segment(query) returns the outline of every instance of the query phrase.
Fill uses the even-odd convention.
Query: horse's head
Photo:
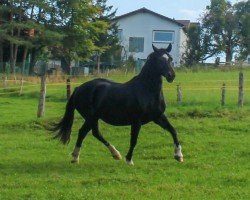
[[[168,82],[173,82],[173,81],[175,78],[175,73],[173,69],[173,59],[170,54],[169,54],[172,49],[172,47],[171,42],[167,48],[168,49],[159,49],[153,45],[152,46],[153,48],[156,61],[156,67],[159,73],[166,78]]]

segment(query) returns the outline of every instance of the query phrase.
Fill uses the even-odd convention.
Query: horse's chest
[[[149,98],[143,100],[141,105],[143,113],[146,114],[150,114],[148,115],[152,114],[152,115],[156,114],[163,113],[165,109],[165,103],[163,98],[160,97],[162,96],[155,96],[157,97],[152,96],[151,97],[147,97]]]

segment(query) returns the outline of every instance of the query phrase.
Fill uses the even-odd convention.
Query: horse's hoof
[[[72,164],[79,164],[79,158],[77,158],[73,157],[71,161]]]
[[[183,157],[177,156],[178,155],[174,156],[175,160],[177,160],[179,162],[184,162]]]
[[[116,160],[121,160],[122,158],[122,156],[120,154],[120,153],[116,155],[113,155],[113,158]]]
[[[72,164],[79,164],[79,161],[72,160],[71,163]]]
[[[79,161],[77,160],[71,160],[71,164],[79,164]]]
[[[134,166],[134,162],[131,160],[127,160],[126,158],[126,163],[130,166]]]

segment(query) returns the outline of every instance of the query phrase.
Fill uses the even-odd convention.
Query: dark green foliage
[[[238,43],[239,39],[237,32],[238,32],[238,25],[235,16],[233,12],[232,5],[224,0],[211,0],[211,2],[210,6],[207,6],[206,11],[203,17],[203,28],[205,29],[205,33],[210,39],[210,45],[212,48],[212,52],[208,53],[211,55],[215,55],[224,52],[226,55],[226,62],[231,62],[233,54],[234,53]]]
[[[239,44],[240,49],[238,59],[243,60],[247,59],[246,58],[250,53],[250,2],[249,0],[245,2],[240,2],[234,5],[235,12],[237,19],[239,22],[239,27],[241,36],[241,40]]]
[[[116,52],[120,50],[118,35],[118,29],[117,24],[112,21],[115,18],[116,10],[113,11],[113,6],[107,6],[106,4],[107,0],[96,0],[96,5],[101,11],[100,15],[98,17],[99,20],[101,20],[105,21],[108,25],[108,26],[107,30],[103,33],[98,34],[97,39],[95,43],[96,45],[99,49],[97,50],[100,55],[101,53],[101,61],[111,62],[112,58]]]
[[[43,56],[44,52],[50,52],[49,56],[58,59],[63,59],[66,64],[66,71],[69,72],[69,67],[72,60],[86,60],[92,56],[94,51],[104,52],[116,43],[115,40],[116,34],[115,29],[109,20],[114,16],[114,12],[110,12],[112,7],[106,7],[106,1],[79,0],[63,1],[54,0],[48,1],[35,1],[31,0],[25,1],[1,1],[0,14],[0,63],[3,58],[2,53],[4,44],[8,44],[10,50],[4,52],[10,52],[6,59],[12,61],[12,65],[15,66],[16,53],[19,46],[25,46],[29,48],[29,52],[31,55],[31,64],[30,73],[33,73],[33,67],[39,56]],[[30,30],[34,31],[32,37],[28,34]],[[104,43],[102,44],[97,44],[101,39]]]
[[[190,66],[197,64],[201,61],[203,60],[203,58],[206,54],[204,55],[203,50],[204,47],[207,46],[202,40],[202,30],[200,25],[198,24],[191,24],[189,28],[188,28],[186,32],[188,39],[187,43],[186,52],[184,53],[184,57],[183,57],[185,65],[189,67]]]
[[[250,1],[239,2],[233,5],[225,0],[211,0],[210,5],[206,7],[206,10],[203,15],[201,22],[201,26],[195,26],[191,25],[187,30],[187,34],[188,38],[186,51],[184,55],[184,61],[187,66],[191,66],[204,61],[209,58],[224,53],[226,57],[226,62],[230,65],[234,55],[238,60],[245,60],[246,56],[250,54]]]
[[[222,53],[225,53],[226,57],[226,62],[230,63],[232,61],[234,53],[239,53],[238,50],[239,48],[242,56],[244,54],[246,55],[249,51],[248,43],[249,37],[249,1],[245,2],[241,2],[237,4],[233,5],[225,0],[211,0],[211,5],[207,6],[206,11],[202,19],[203,28],[205,32],[204,37],[209,37],[209,45],[212,49],[206,53],[211,56]]]

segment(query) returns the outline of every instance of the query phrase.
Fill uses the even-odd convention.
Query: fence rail
[[[177,83],[176,85],[173,84],[169,85],[163,84],[163,93],[171,92],[171,95],[175,94],[177,104],[180,105],[187,103],[188,95],[190,95],[190,92],[195,91],[194,96],[196,95],[196,101],[199,97],[203,102],[201,95],[207,94],[211,93],[212,97],[218,96],[214,99],[220,99],[220,103],[222,107],[227,105],[228,97],[229,96],[228,91],[232,91],[229,93],[234,96],[234,98],[238,96],[238,102],[235,102],[235,104],[242,108],[244,105],[244,100],[248,94],[248,99],[249,97],[250,85],[244,86],[244,83],[250,82],[250,79],[244,80],[243,72],[239,74],[239,79],[218,80],[208,80],[196,81],[198,80],[191,81],[189,80]],[[29,80],[23,80],[22,93],[24,95],[30,93],[40,93],[39,97],[40,101],[39,106],[38,116],[42,116],[44,112],[45,98],[46,94],[40,94],[49,91],[63,91],[62,88],[65,87],[65,99],[69,99],[71,92],[71,87],[80,85],[82,83],[78,78],[84,77],[84,81],[90,80],[97,77],[91,76],[77,75],[79,76],[65,76],[58,82],[51,82],[48,78],[46,85],[39,83]],[[16,85],[18,83],[20,84],[20,80],[13,80],[11,79],[7,80],[2,79],[2,82],[4,82],[0,88],[0,96],[13,95],[20,95],[20,85]],[[112,79],[114,79],[121,76],[127,78],[123,75],[111,75]],[[59,76],[50,75],[49,78],[52,79]],[[110,75],[107,73],[100,77],[107,77]],[[217,97],[221,94],[220,98]],[[244,96],[245,92],[246,96]]]

